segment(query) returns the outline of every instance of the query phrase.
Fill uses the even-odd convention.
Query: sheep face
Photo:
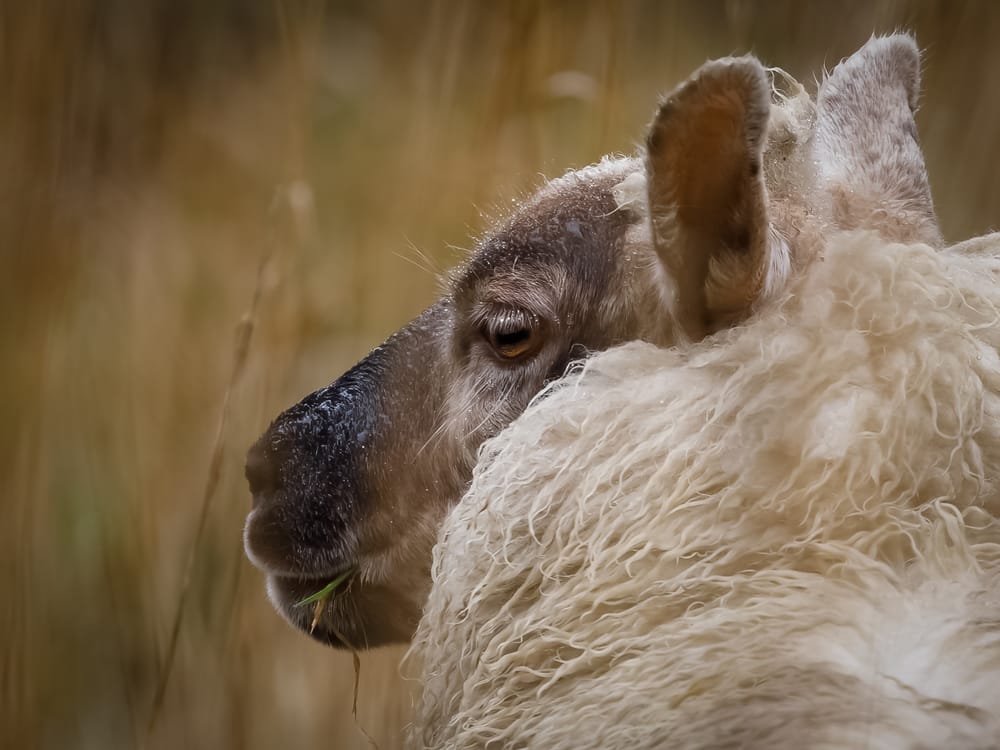
[[[912,118],[918,55],[911,39],[898,37],[871,42],[824,81],[816,105],[792,82],[797,95],[772,104],[772,81],[757,59],[736,57],[709,63],[662,101],[649,129],[643,158],[610,160],[550,182],[482,240],[469,261],[455,273],[445,296],[331,385],[312,394],[277,417],[247,456],[247,474],[254,500],[244,533],[248,557],[267,574],[271,600],[290,622],[330,645],[357,648],[410,639],[430,586],[431,551],[443,518],[468,486],[479,445],[513,421],[545,384],[561,375],[570,361],[633,339],[664,346],[685,345],[746,318],[780,291],[788,277],[822,251],[822,234],[831,223],[862,225],[876,211],[919,214],[921,239],[937,235]],[[350,576],[319,609],[295,604],[347,571]],[[870,159],[868,144],[903,143],[880,161]],[[851,168],[852,160],[865,162],[862,172]],[[886,116],[885,101],[899,109]]]

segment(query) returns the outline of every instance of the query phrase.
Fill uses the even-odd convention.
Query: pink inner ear
[[[766,194],[760,167],[763,142],[770,110],[770,85],[761,63],[749,57],[709,62],[665,100],[653,123],[648,141],[647,172],[650,208],[657,251],[677,285],[675,316],[689,337],[695,341],[748,312],[761,290],[766,268],[767,228]]]
[[[726,208],[737,202],[743,178],[744,165],[751,161],[742,127],[745,114],[742,107],[737,105],[726,108],[722,106],[711,106],[702,111],[698,120],[691,123],[681,139],[685,151],[674,154],[675,158],[665,166],[674,170],[674,193],[678,209],[678,220],[704,230],[721,220],[729,224]]]

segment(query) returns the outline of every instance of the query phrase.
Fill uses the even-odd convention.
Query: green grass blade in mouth
[[[294,606],[303,606],[320,601],[328,597],[356,570],[352,568],[345,571],[335,578],[320,590],[296,602]]]

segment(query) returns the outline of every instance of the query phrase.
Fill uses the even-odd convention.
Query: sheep
[[[420,667],[422,692],[410,742],[421,747],[920,748],[996,748],[1000,741],[1000,233],[943,252],[921,243],[890,243],[873,232],[853,231],[831,236],[824,257],[791,283],[775,306],[694,346],[662,349],[637,341],[595,356],[544,391],[508,429],[484,444],[469,491],[445,521],[434,555],[432,589],[410,653]]]
[[[333,647],[359,649],[411,640],[431,584],[432,549],[444,518],[469,486],[480,445],[509,425],[548,382],[561,377],[572,360],[634,339],[665,347],[686,345],[736,324],[773,305],[790,279],[821,257],[831,231],[871,227],[888,239],[939,245],[941,241],[913,117],[919,89],[919,52],[911,37],[873,38],[825,79],[814,102],[803,86],[751,56],[710,60],[659,102],[636,158],[611,157],[548,182],[482,238],[467,263],[454,274],[440,299],[338,379],[279,414],[247,454],[246,474],[253,499],[244,534],[247,557],[267,575],[267,590],[276,609],[294,626]]]

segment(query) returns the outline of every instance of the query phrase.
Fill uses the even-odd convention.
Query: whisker
[[[513,383],[508,383],[504,389],[494,401],[492,406],[482,418],[476,426],[466,433],[467,438],[484,427],[506,404],[515,387]],[[476,392],[477,402],[481,394]]]
[[[438,264],[433,258],[423,251],[411,240],[407,239],[407,248],[413,256],[402,252],[393,251],[393,255],[430,275],[440,282],[446,274],[446,270],[442,268]]]

